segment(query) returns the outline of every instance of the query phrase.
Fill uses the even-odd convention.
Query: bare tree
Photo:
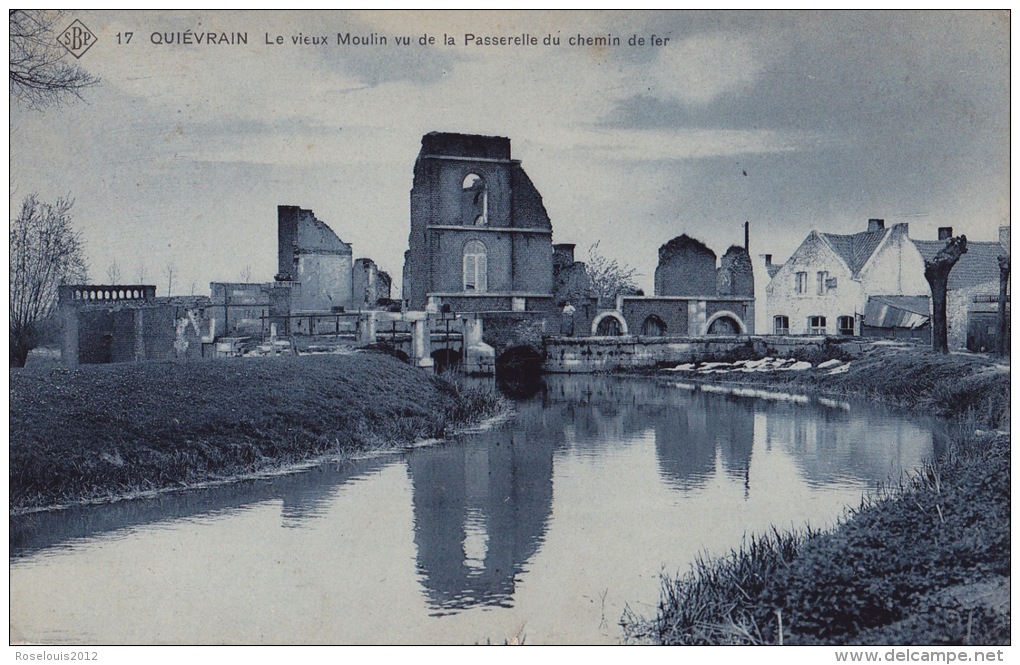
[[[621,265],[616,260],[605,257],[599,250],[600,241],[596,241],[589,249],[589,261],[585,264],[592,295],[608,301],[614,301],[618,295],[633,295],[641,293],[635,281],[638,274],[635,269],[625,264]]]
[[[113,285],[119,284],[121,280],[121,271],[116,261],[113,261],[109,266],[107,270],[107,283]]]
[[[173,293],[172,289],[173,285],[173,278],[176,271],[176,267],[174,263],[168,262],[163,269],[163,273],[167,280],[167,296],[171,296]]]
[[[1010,254],[998,256],[998,261],[1000,273],[1000,286],[997,309],[998,321],[998,333],[996,341],[996,354],[1001,357],[1007,355],[1009,351],[1008,337],[1009,321],[1006,310],[1009,296],[1008,291],[1010,268]]]
[[[930,286],[932,297],[932,347],[934,352],[948,354],[947,295],[949,274],[962,255],[967,252],[967,240],[965,235],[949,238],[944,247],[932,258],[924,260],[925,270],[924,275]]]
[[[61,104],[70,97],[81,99],[83,90],[98,83],[99,79],[69,60],[72,56],[58,41],[59,31],[66,27],[60,12],[44,10],[9,10],[10,30],[10,92],[19,102],[36,109]]]
[[[137,276],[137,284],[144,284],[145,282],[147,272],[146,267],[144,261],[140,261],[136,270]]]
[[[252,278],[252,269],[249,263],[242,270],[240,274],[240,281],[243,283],[250,283]]]
[[[34,193],[25,198],[18,216],[11,221],[9,244],[10,260],[10,298],[9,309],[10,331],[10,366],[23,367],[29,352],[39,344],[41,323],[53,314],[58,300],[59,286],[66,283],[83,282],[87,280],[87,268],[80,234],[72,227],[70,211],[74,200],[62,197],[53,204],[41,203]]]

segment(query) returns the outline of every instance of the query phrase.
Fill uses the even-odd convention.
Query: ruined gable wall
[[[701,243],[686,236],[680,236],[659,247],[659,262],[655,271],[655,278],[654,292],[656,296],[706,296],[715,294],[717,282],[715,253]]]
[[[377,299],[375,295],[378,272],[376,265],[371,259],[359,258],[354,262],[353,275],[353,293],[351,304],[351,309],[369,309],[376,306]]]
[[[292,304],[293,311],[327,311],[336,306],[350,307],[353,291],[352,276],[353,264],[351,246],[343,242],[329,226],[316,218],[313,212],[296,206],[278,206],[279,274],[284,279],[300,282],[303,288],[293,293],[296,299]]]
[[[747,252],[743,247],[731,246],[721,258],[719,267],[716,294],[721,295],[737,295],[754,297],[754,278],[751,260]]]

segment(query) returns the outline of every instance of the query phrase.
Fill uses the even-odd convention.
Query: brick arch
[[[732,311],[724,310],[715,313],[707,319],[704,325],[702,333],[703,335],[707,335],[709,330],[714,322],[720,319],[728,318],[734,321],[738,327],[738,334],[747,334],[747,329],[746,325],[741,318]]]
[[[541,374],[544,361],[544,350],[530,344],[522,344],[511,346],[504,351],[498,354],[494,360],[496,376],[505,379],[528,377],[535,378]]]
[[[620,323],[621,335],[628,335],[628,326],[626,320],[619,311],[611,310],[613,311],[604,311],[595,316],[591,325],[591,335],[597,335],[598,326],[605,318],[610,317],[614,318]]]

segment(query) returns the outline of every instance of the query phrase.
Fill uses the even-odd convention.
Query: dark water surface
[[[304,472],[142,500],[13,518],[10,524],[10,640],[49,643],[325,643],[501,643],[516,636],[528,643],[612,643],[622,637],[618,622],[626,605],[643,614],[654,613],[661,572],[684,571],[698,553],[725,553],[747,533],[777,527],[828,526],[876,484],[917,466],[943,445],[937,424],[863,405],[805,403],[703,392],[636,379],[552,376],[535,395],[518,401],[516,417],[496,428],[431,447],[342,464],[326,464]]]

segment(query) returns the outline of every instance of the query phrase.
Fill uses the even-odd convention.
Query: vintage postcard
[[[1010,642],[1009,352],[1010,160],[1009,11],[15,11],[10,12],[10,658],[97,660],[108,645],[609,645],[613,644],[824,645],[841,659],[867,652],[882,660],[937,659],[947,646],[994,660]]]

